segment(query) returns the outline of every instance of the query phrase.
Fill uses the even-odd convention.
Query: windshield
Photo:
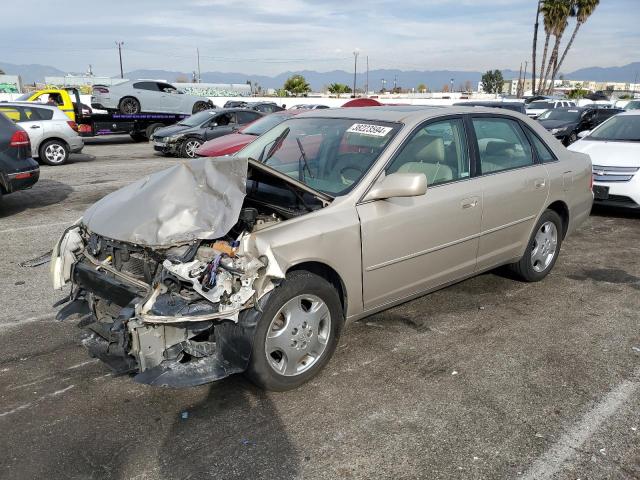
[[[587,138],[589,140],[612,141],[640,141],[640,115],[620,115],[612,117],[591,133]]]
[[[283,122],[240,151],[237,155],[252,158],[304,183],[310,187],[333,196],[345,195],[356,185],[381,154],[400,127],[400,124],[377,121],[331,118],[292,118]]]
[[[261,135],[272,128],[281,123],[285,120],[291,116],[289,115],[268,115],[270,116],[263,117],[253,122],[242,130],[242,133],[257,136]]]
[[[628,110],[635,110],[640,109],[640,101],[630,101],[626,106],[625,108]]]
[[[553,109],[545,112],[538,117],[538,120],[548,120],[571,121],[579,121],[582,111],[575,109],[563,110],[565,109]]]
[[[198,126],[210,119],[218,112],[211,110],[206,110],[201,112],[200,112],[189,117],[179,122],[178,125],[185,126],[193,127]]]
[[[554,107],[554,103],[552,102],[541,102],[537,101],[529,104],[529,108],[532,109],[553,109]]]

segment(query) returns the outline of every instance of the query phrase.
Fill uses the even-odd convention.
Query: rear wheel
[[[147,141],[147,138],[144,133],[138,131],[130,132],[130,136],[134,142],[142,142]]]
[[[284,391],[298,387],[315,376],[329,361],[335,350],[344,321],[342,306],[336,289],[325,279],[309,272],[299,271],[288,274],[284,282],[273,291],[261,315],[256,331],[249,367],[246,374],[253,383],[266,390]]]
[[[197,101],[193,106],[192,113],[197,113],[211,108],[210,104],[204,101]]]
[[[575,142],[578,138],[576,133],[574,132],[572,132],[566,139],[566,146],[568,146]]]
[[[200,140],[195,138],[186,138],[183,142],[180,148],[180,153],[182,157],[187,158],[193,158],[197,157],[196,150],[204,143]]]
[[[523,281],[532,282],[540,281],[548,275],[554,266],[559,254],[562,241],[563,224],[559,215],[555,212],[551,210],[545,210],[541,216],[533,232],[523,257],[516,263],[509,266]]]
[[[148,126],[145,131],[147,139],[151,139],[152,136],[158,129],[163,127],[164,125],[160,123],[155,123]]]
[[[39,157],[42,162],[49,165],[56,166],[64,164],[68,159],[70,153],[67,144],[60,140],[49,140],[42,144],[39,149]]]
[[[119,105],[119,111],[124,114],[135,114],[140,113],[140,102],[136,98],[130,97],[125,97],[120,100]]]

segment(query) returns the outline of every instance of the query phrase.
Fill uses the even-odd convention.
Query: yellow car
[[[81,108],[79,95],[77,90],[73,88],[63,89],[55,89],[45,89],[33,92],[26,93],[16,99],[16,101],[22,101],[35,102],[58,106],[71,120],[76,121],[76,108]]]

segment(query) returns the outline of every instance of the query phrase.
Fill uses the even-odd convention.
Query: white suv
[[[551,99],[547,100],[540,100],[534,101],[530,103],[526,106],[526,115],[532,118],[536,118],[544,112],[548,110],[553,109],[567,107],[574,107],[576,106],[575,102],[571,101],[563,100],[556,100]]]
[[[84,146],[83,139],[78,135],[76,123],[70,120],[68,116],[57,107],[26,102],[2,102],[0,106],[0,111],[26,131],[30,140],[33,157],[49,165],[62,165],[68,160],[70,153],[80,152]]]

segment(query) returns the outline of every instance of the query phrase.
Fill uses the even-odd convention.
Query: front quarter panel
[[[266,255],[278,265],[269,265],[269,270],[275,273],[280,272],[284,274],[293,267],[308,262],[317,262],[327,265],[337,272],[342,282],[347,301],[346,318],[362,313],[362,278],[360,224],[355,208],[351,205],[336,199],[333,204],[321,210],[286,221],[264,230],[253,233],[248,240],[247,248],[261,255]]]

